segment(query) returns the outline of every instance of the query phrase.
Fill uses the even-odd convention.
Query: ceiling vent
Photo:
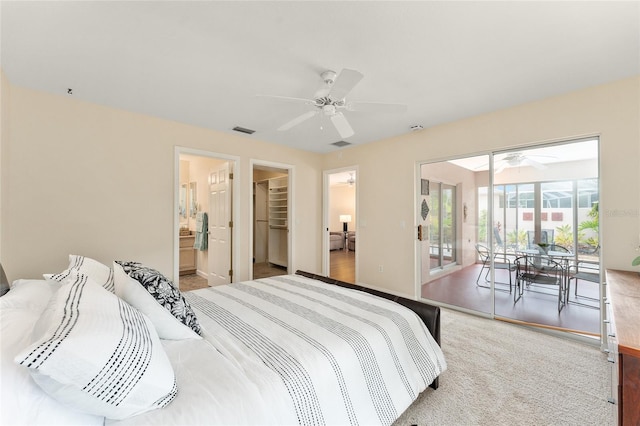
[[[254,130],[253,130],[237,126],[232,129],[235,131],[236,131],[247,134],[252,134],[256,131]]]
[[[351,143],[346,141],[338,141],[331,144],[337,147],[344,147],[350,145],[351,145]]]

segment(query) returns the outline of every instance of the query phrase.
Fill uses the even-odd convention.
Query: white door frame
[[[173,236],[173,280],[179,282],[179,225],[180,221],[179,214],[180,164],[180,154],[208,157],[229,162],[234,173],[234,178],[232,181],[232,194],[239,194],[240,182],[238,170],[239,166],[240,157],[231,155],[178,146],[175,146],[174,155],[174,198],[173,209],[174,213]],[[234,226],[231,232],[231,237],[233,242],[233,248],[231,269],[234,271],[234,278],[237,270],[238,248],[237,227]],[[232,219],[234,223],[238,223],[239,209],[239,197],[236,195],[232,195]]]
[[[287,252],[287,272],[292,274],[295,270],[295,259],[294,240],[296,219],[295,212],[295,181],[294,177],[295,171],[295,166],[288,164],[255,159],[249,159],[249,173],[250,177],[247,184],[248,202],[249,207],[253,205],[253,171],[255,166],[270,167],[280,169],[287,170],[288,180],[288,199],[287,203],[288,219]],[[249,208],[248,222],[249,252],[248,250],[249,280],[253,280],[253,270],[254,218],[253,208]]]
[[[355,201],[355,205],[356,227],[355,231],[357,236],[360,222],[359,217],[359,188],[358,184],[359,178],[359,167],[356,165],[326,170],[323,171],[323,216],[322,239],[322,275],[329,276],[330,272],[330,257],[329,253],[330,245],[329,237],[330,233],[329,226],[329,201],[330,175],[343,172],[354,171],[356,176]],[[354,284],[358,282],[358,262],[359,252],[356,248],[355,253],[355,275]]]

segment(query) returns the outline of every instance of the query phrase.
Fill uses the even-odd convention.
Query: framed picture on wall
[[[421,179],[421,195],[429,195],[429,180],[425,179]]]

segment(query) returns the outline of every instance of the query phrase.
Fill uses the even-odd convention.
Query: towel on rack
[[[194,245],[194,249],[203,251],[208,249],[208,217],[206,212],[198,212],[196,216],[196,235]]]

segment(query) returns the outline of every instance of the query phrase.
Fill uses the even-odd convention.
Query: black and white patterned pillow
[[[115,281],[115,293],[129,303],[147,315],[154,324],[158,333],[161,338],[177,340],[188,338],[200,338],[201,328],[196,316],[190,305],[173,283],[157,270],[148,267],[138,262],[124,261],[114,261]]]
[[[14,361],[28,369],[35,382],[46,392],[61,403],[76,410],[113,419],[122,419],[166,406],[173,400],[177,392],[176,381],[173,368],[164,350],[152,323],[145,315],[96,283],[91,278],[72,270],[50,302],[51,308],[46,318],[47,327],[41,327],[43,332],[32,344],[16,355]]]

